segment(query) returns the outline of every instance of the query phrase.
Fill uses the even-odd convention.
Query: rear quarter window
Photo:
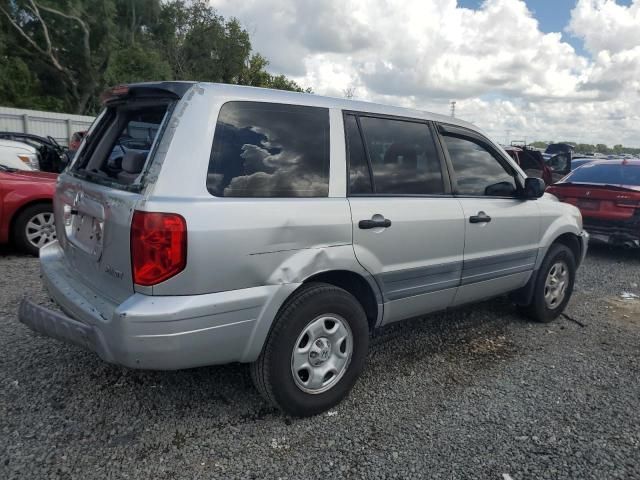
[[[329,188],[329,111],[325,108],[256,102],[238,102],[225,103],[220,111],[216,126],[207,177],[207,189],[213,195],[221,197],[327,197]]]

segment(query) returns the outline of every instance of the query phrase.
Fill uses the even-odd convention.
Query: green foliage
[[[234,19],[225,20],[204,0],[0,0],[0,105],[88,113],[95,113],[100,107],[98,97],[109,85],[152,80],[192,80],[229,83],[302,91],[299,85],[282,75],[274,76],[267,72],[268,60],[253,51],[248,32]]]
[[[595,145],[591,144],[586,144],[578,143],[576,146],[576,151],[580,153],[591,153],[595,152]]]
[[[139,45],[134,45],[128,48],[120,48],[113,54],[108,68],[105,74],[106,85],[115,85],[123,83],[131,83],[151,80],[168,80],[173,77],[170,65],[157,51],[147,49]]]
[[[537,141],[530,143],[530,146],[537,148],[545,149],[550,143],[566,143],[575,147],[575,153],[585,154],[597,152],[604,154],[631,154],[636,155],[640,154],[640,148],[625,147],[620,144],[614,145],[612,149],[603,144],[596,144],[598,145],[580,143],[569,141],[556,142],[550,141]]]
[[[595,147],[596,152],[604,154],[608,153],[608,149],[606,145],[604,144],[597,144]]]

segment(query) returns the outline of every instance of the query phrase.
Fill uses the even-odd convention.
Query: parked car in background
[[[122,86],[106,95],[106,107],[67,170],[60,176],[54,202],[58,239],[40,252],[43,283],[65,315],[24,299],[19,310],[19,320],[40,333],[91,349],[107,361],[135,368],[171,370],[231,362],[249,362],[254,383],[268,401],[293,415],[308,416],[333,407],[347,395],[365,366],[370,332],[380,326],[443,309],[506,294],[535,320],[548,323],[560,315],[570,298],[578,268],[586,253],[588,235],[583,231],[579,209],[544,194],[544,182],[538,178],[527,178],[521,168],[498,146],[474,126],[454,118],[414,110],[306,94],[231,85],[180,82],[161,82]],[[112,156],[118,144],[122,158]]]
[[[36,149],[38,158],[38,169],[45,172],[60,173],[68,163],[70,158],[67,154],[66,149],[60,145],[52,136],[44,137],[38,135],[16,132],[0,132],[0,139],[10,140],[29,145]]]
[[[512,146],[504,146],[505,151],[509,154],[524,171],[529,176],[542,178],[547,186],[553,183],[552,171],[545,163],[542,154],[537,150],[523,146]]]
[[[571,169],[572,171],[582,166],[583,165],[590,163],[597,159],[593,158],[595,157],[574,157],[571,162]]]
[[[547,191],[562,201],[577,206],[581,211],[585,229],[590,233],[593,240],[626,247],[640,247],[640,160],[626,160],[599,160],[588,163],[575,170],[561,181],[549,187]]]
[[[572,167],[572,161],[574,148],[572,145],[565,143],[557,143],[548,145],[543,154],[543,157],[546,164],[550,169],[552,173],[553,183],[557,182],[571,171]]]
[[[32,171],[39,169],[39,163],[37,151],[34,147],[21,142],[9,140],[0,139],[0,164],[7,166],[7,167],[19,170]]]
[[[39,249],[56,238],[52,201],[55,190],[57,174],[35,171],[21,171],[2,164],[0,159],[0,243],[5,243],[13,241],[18,248],[27,253],[38,255]]]

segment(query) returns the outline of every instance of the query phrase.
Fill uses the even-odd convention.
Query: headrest
[[[417,153],[415,147],[400,143],[394,143],[386,150],[384,157],[384,164],[394,163],[398,163],[398,157],[403,156],[403,166],[413,168],[417,167]]]
[[[126,153],[122,161],[122,168],[125,172],[132,173],[136,174],[141,172],[144,166],[148,154],[144,153],[130,150],[126,152]]]

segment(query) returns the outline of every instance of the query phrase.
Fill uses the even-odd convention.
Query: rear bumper
[[[640,247],[640,218],[635,216],[627,220],[606,220],[583,217],[584,224],[584,228],[590,232],[591,238],[594,241],[630,247]]]
[[[18,311],[19,320],[32,329],[47,336],[81,346],[95,352],[105,361],[133,368],[171,370],[233,362],[250,362],[257,358],[279,307],[298,284],[272,285],[195,296],[150,296],[134,293],[121,304],[116,304],[78,282],[65,265],[60,247],[55,242],[41,251],[41,266],[44,283],[52,298],[63,310],[64,314],[47,309],[28,300],[23,300]]]

